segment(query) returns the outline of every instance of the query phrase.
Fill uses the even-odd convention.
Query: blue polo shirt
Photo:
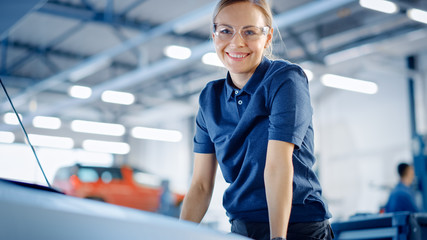
[[[298,66],[282,60],[272,61],[264,57],[253,75],[242,89],[237,89],[232,85],[229,73],[225,79],[209,82],[200,95],[199,102],[200,106],[196,121],[196,133],[194,139],[194,153],[215,153],[225,180],[229,185],[223,196],[223,204],[231,221],[237,219],[250,222],[268,222],[268,211],[263,177],[265,165],[268,140],[279,140],[295,144],[293,155],[294,176],[293,181],[293,199],[290,222],[322,221],[331,217],[321,196],[321,187],[312,167],[315,161],[314,152],[312,120],[312,112],[307,79],[302,69]]]
[[[397,212],[402,211],[417,212],[419,211],[417,206],[415,202],[414,192],[412,189],[401,182],[399,182],[393,190],[390,195],[387,203],[385,207],[385,211],[388,212]]]

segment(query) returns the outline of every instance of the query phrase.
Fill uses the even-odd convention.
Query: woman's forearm
[[[192,186],[184,198],[180,219],[195,222],[200,223],[204,216],[209,206],[211,200],[212,194],[212,190],[204,189],[201,187],[196,186]]]
[[[271,238],[278,237],[286,237],[287,230],[291,211],[293,187],[292,185],[293,179],[293,170],[292,157],[293,145],[285,142],[273,141],[275,142],[270,141],[267,153],[267,159],[264,173],[264,177],[270,225],[270,234]]]
[[[192,180],[189,191],[187,193],[184,199],[180,217],[180,219],[195,222],[200,223],[204,216],[209,206],[211,199],[213,191],[215,179],[217,164],[215,154],[195,154],[194,163],[193,175]]]

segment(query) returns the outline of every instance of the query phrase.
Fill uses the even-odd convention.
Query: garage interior
[[[189,186],[192,168],[192,147],[199,94],[207,82],[225,77],[226,71],[215,56],[211,35],[211,13],[217,1],[205,0],[59,0],[37,1],[23,0],[18,2],[5,0],[0,3],[0,76],[18,112],[35,148],[48,180],[52,181],[58,168],[75,164],[103,166],[130,166],[142,169],[168,180],[173,191],[185,193]],[[331,222],[346,221],[349,217],[360,214],[378,214],[386,202],[390,192],[398,181],[396,169],[399,162],[414,164],[418,185],[427,184],[427,0],[360,1],[356,0],[271,0],[275,21],[274,56],[302,65],[309,78],[315,136],[316,163],[315,168],[323,188],[323,195],[333,216]],[[8,100],[3,91],[0,95],[0,177],[47,185]],[[229,231],[229,224],[222,205],[222,193],[227,185],[218,173],[214,196],[203,224],[218,231]],[[350,79],[362,80],[363,89],[350,89],[346,86],[335,86],[329,80],[339,79],[343,82]],[[427,189],[416,192],[419,207],[427,208]],[[385,7],[367,6],[369,2],[386,2]]]

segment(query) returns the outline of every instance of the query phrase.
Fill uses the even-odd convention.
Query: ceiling
[[[188,115],[194,112],[198,93],[208,81],[224,76],[225,69],[202,63],[201,58],[206,53],[214,51],[210,36],[210,19],[212,10],[216,1],[204,0],[99,0],[48,0],[36,4],[32,1],[2,1],[1,6],[2,23],[0,27],[1,44],[0,51],[0,76],[9,91],[17,109],[23,116],[23,123],[31,129],[31,118],[38,115],[57,116],[66,123],[76,119],[125,124],[126,128],[141,125],[156,125],[160,119],[168,115]],[[407,0],[395,1],[401,8],[400,13],[386,14],[361,7],[358,0],[302,0],[298,1],[272,0],[272,7],[275,18],[275,28],[280,30],[281,40],[277,33],[273,47],[275,56],[320,69],[332,69],[348,58],[356,62],[340,67],[340,72],[353,72],[358,57],[377,51],[399,57],[427,50],[427,25],[410,20],[404,10],[414,7],[427,11],[427,0]],[[100,96],[106,89],[134,93],[136,101],[131,105],[120,105],[102,102]],[[192,50],[191,56],[183,61],[166,57],[163,51],[167,45],[185,46]],[[71,98],[67,91],[74,84],[92,88],[92,96],[86,99]],[[0,114],[11,112],[11,107],[1,93]],[[17,131],[17,126],[4,124],[0,118],[0,131]],[[405,44],[409,39],[414,41],[410,44]]]

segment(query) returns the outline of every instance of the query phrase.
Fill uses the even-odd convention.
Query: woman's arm
[[[217,166],[217,162],[215,154],[200,154],[196,153],[194,160],[193,176],[190,188],[185,197],[183,203],[180,219],[195,222],[200,223],[204,216],[209,206],[211,199],[214,186],[216,172]]]
[[[270,225],[270,234],[271,238],[278,237],[286,237],[292,203],[293,187],[293,170],[292,155],[294,148],[294,144],[286,142],[274,140],[269,140],[267,150],[266,164],[264,173],[264,177]]]

